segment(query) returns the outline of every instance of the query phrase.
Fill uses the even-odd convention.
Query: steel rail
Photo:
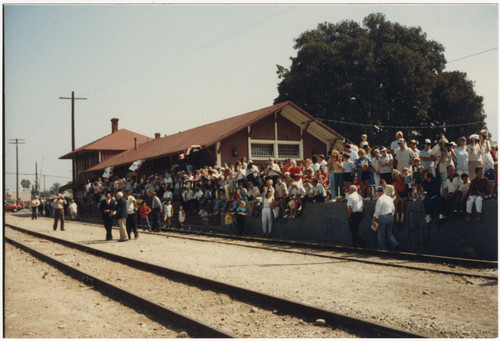
[[[271,246],[241,245],[226,241],[218,241],[202,239],[199,239],[195,237],[187,236],[173,236],[170,234],[171,237],[191,240],[195,241],[219,243],[221,244],[237,246],[249,248],[254,248],[266,250],[305,255],[332,259],[345,260],[375,265],[387,266],[420,271],[426,271],[448,275],[467,276],[477,278],[482,278],[490,280],[498,280],[498,276],[482,274],[476,274],[468,272],[457,272],[449,270],[435,269],[395,263],[380,261],[356,258],[356,257],[328,255],[295,250],[275,248]],[[248,242],[253,240],[238,239]],[[223,238],[227,240],[232,238]],[[268,241],[268,243],[272,243],[272,241]]]
[[[368,338],[424,338],[428,336],[384,325],[364,319],[349,316],[336,312],[319,308],[306,304],[284,299],[271,295],[243,288],[229,284],[190,274],[176,270],[99,250],[80,244],[22,228],[9,224],[4,225],[15,230],[55,242],[64,245],[139,269],[163,276],[169,279],[198,287],[202,286],[211,290],[237,297],[240,301],[252,303],[259,302],[261,305],[279,309],[297,317],[303,317],[314,321],[319,318],[325,319],[326,322],[332,324],[341,324],[353,329],[358,334]]]
[[[160,322],[166,323],[187,329],[190,336],[201,338],[236,338],[234,336],[203,323],[181,313],[166,308],[139,296],[131,293],[112,284],[61,262],[51,257],[33,249],[21,243],[4,236],[5,241],[43,261],[52,265],[75,279],[91,285],[95,289],[112,298],[132,308],[139,308],[146,311],[151,314]]]
[[[319,242],[271,238],[266,238],[255,236],[242,236],[223,233],[199,231],[193,230],[185,231],[169,228],[166,233],[187,234],[197,234],[212,237],[219,237],[225,239],[241,240],[248,242],[260,242],[268,244],[279,244],[297,247],[298,248],[306,248],[344,252],[348,252],[401,260],[445,264],[474,268],[498,268],[498,261],[454,257],[404,251],[399,251],[381,250],[370,248],[358,248],[326,242]],[[91,225],[100,225],[97,221],[90,220],[79,222]],[[150,232],[140,231],[142,233],[158,235],[158,232]]]

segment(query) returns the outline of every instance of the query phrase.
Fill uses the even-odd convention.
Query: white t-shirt
[[[445,180],[445,184],[444,186],[446,190],[447,188],[448,193],[453,193],[458,190],[459,186],[462,181],[459,176],[455,176],[451,181],[448,175]]]
[[[129,195],[127,199],[127,214],[131,214],[135,213],[134,204],[134,202],[137,200],[131,195]]]
[[[411,150],[412,149],[408,149],[404,148],[406,149],[399,149],[395,154],[395,158],[398,162],[397,168],[401,173],[403,172],[403,168],[409,168],[409,169],[411,173],[411,168],[410,163],[411,161],[415,156]]]
[[[349,195],[347,201],[347,205],[348,207],[352,207],[353,213],[356,212],[363,212],[363,199],[361,195],[358,194],[360,193],[354,192],[353,193]]]

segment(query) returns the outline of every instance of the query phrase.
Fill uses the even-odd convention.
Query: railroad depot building
[[[343,136],[336,132],[290,101],[275,105],[194,128],[168,136],[160,137],[160,133],[156,133],[154,139],[130,132],[118,134],[123,130],[113,130],[112,134],[61,157],[61,159],[73,158],[77,167],[77,178],[76,185],[87,179],[102,177],[103,173],[108,167],[112,167],[113,175],[123,177],[130,173],[129,167],[136,161],[143,160],[142,166],[135,172],[139,176],[143,174],[160,173],[179,165],[192,164],[194,169],[206,166],[232,164],[244,157],[252,160],[257,164],[264,164],[271,156],[276,160],[292,159],[301,160],[315,154],[327,154],[333,147],[341,149]],[[179,155],[192,145],[202,146],[200,150],[191,154],[183,160],[179,160]],[[128,148],[119,152],[115,145],[120,139]]]
[[[81,185],[86,180],[90,179],[91,174],[83,172],[102,162],[136,146],[153,140],[152,138],[124,129],[118,129],[118,118],[111,118],[111,134],[105,136],[95,141],[81,147],[71,152],[60,157],[59,159],[71,159],[73,163],[73,169],[75,181],[75,186]],[[66,185],[65,188],[71,188],[72,186]]]

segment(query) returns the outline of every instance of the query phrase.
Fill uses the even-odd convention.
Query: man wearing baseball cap
[[[399,243],[396,239],[393,234],[394,217],[395,209],[394,202],[391,197],[387,196],[383,187],[377,187],[377,194],[378,198],[376,203],[374,215],[373,214],[372,226],[378,219],[377,238],[377,244],[379,250],[386,250],[386,240],[394,250],[399,250]]]
[[[411,163],[413,159],[414,159],[416,155],[412,152],[412,150],[406,147],[405,141],[402,137],[398,142],[400,148],[395,152],[394,158],[397,162],[397,169],[402,173],[404,168],[408,168],[411,169]]]
[[[395,154],[398,149],[399,151],[400,146],[399,145],[399,140],[403,138],[403,133],[400,131],[399,130],[396,134],[396,140],[393,141],[390,146],[390,150],[389,152],[393,155]]]
[[[419,156],[422,162],[422,165],[424,169],[429,169],[427,170],[431,171],[434,169],[434,162],[436,159],[435,157],[431,155],[431,151],[432,143],[430,139],[425,139],[424,145],[424,149],[420,151]]]

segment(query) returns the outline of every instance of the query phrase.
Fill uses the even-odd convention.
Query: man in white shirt
[[[326,196],[327,196],[326,191],[324,187],[321,183],[319,183],[317,179],[313,179],[312,182],[313,185],[310,192],[309,197],[311,202],[325,202]]]
[[[137,220],[136,213],[136,200],[134,196],[132,191],[130,191],[125,194],[125,195],[127,202],[127,211],[126,228],[129,240],[130,238],[131,240],[131,233],[133,230],[135,239],[139,238],[138,237],[138,233],[136,225]]]
[[[386,239],[393,249],[397,251],[399,250],[399,244],[393,234],[394,216],[395,210],[394,201],[390,197],[386,195],[383,187],[377,187],[377,193],[378,197],[375,208],[372,224],[378,220],[378,227],[377,231],[378,237],[378,249],[382,250],[386,250]]]
[[[453,165],[449,165],[447,168],[448,175],[445,180],[444,191],[445,213],[447,216],[452,208],[455,214],[458,212],[459,206],[460,201],[458,200],[459,196],[459,191],[460,183],[462,182],[456,171],[455,167]]]
[[[399,144],[399,148],[395,153],[394,159],[397,160],[397,168],[401,174],[402,173],[404,168],[412,169],[411,163],[412,161],[415,157],[415,155],[412,150],[406,147],[404,139],[400,139],[398,143]]]
[[[400,148],[399,144],[399,140],[403,138],[403,133],[400,131],[399,130],[396,134],[396,140],[392,141],[392,142],[389,149],[390,149],[390,153],[393,155],[395,155],[395,154]]]
[[[357,151],[353,151],[352,147],[354,146],[348,143],[344,143],[343,148],[344,153],[345,153],[349,154],[351,161],[355,162],[359,157],[358,153]]]
[[[32,202],[31,204],[32,214],[32,220],[37,219],[39,215],[39,208],[41,204],[41,203],[38,196],[35,196],[35,198]]]
[[[352,241],[351,246],[356,247],[364,247],[365,243],[359,234],[359,226],[361,222],[363,214],[363,199],[361,195],[357,192],[357,188],[354,184],[349,187],[349,195],[347,200],[348,214],[348,218],[349,226],[352,237]]]

